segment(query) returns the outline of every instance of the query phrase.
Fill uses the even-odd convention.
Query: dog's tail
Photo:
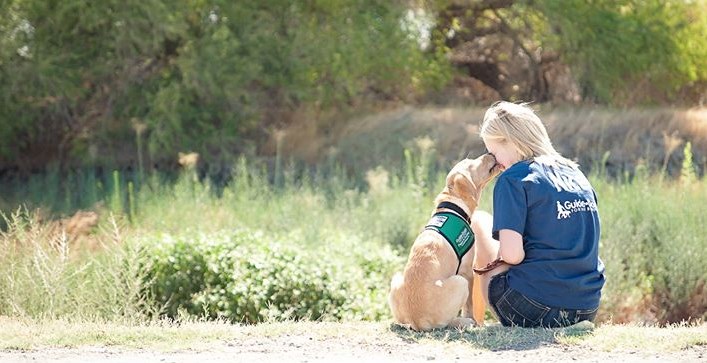
[[[395,273],[391,281],[391,286],[390,284],[391,291],[392,291],[400,287],[404,284],[404,275],[400,272],[396,272],[398,273]]]
[[[388,298],[389,306],[391,310],[393,316],[398,323],[402,323],[401,318],[400,312],[398,304],[402,301],[395,297],[403,286],[404,282],[404,276],[401,272],[397,272],[393,277],[391,281],[389,294]]]

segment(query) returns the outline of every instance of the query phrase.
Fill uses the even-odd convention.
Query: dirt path
[[[392,331],[381,334],[379,329],[365,329],[343,334],[300,331],[249,332],[194,349],[160,350],[146,348],[134,349],[106,346],[84,346],[76,348],[53,348],[0,351],[0,362],[9,363],[49,362],[54,363],[93,362],[127,363],[154,362],[176,363],[181,362],[308,362],[428,362],[432,361],[449,362],[586,362],[707,362],[707,346],[700,344],[676,351],[660,352],[646,352],[641,349],[624,349],[602,350],[583,344],[562,344],[549,342],[545,335],[538,338],[517,341],[504,348],[485,349],[476,342],[472,343],[443,332],[434,336]]]

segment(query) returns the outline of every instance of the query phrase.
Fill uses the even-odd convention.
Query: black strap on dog
[[[460,215],[467,223],[471,223],[469,215],[468,215],[462,208],[455,204],[450,202],[441,202],[437,207],[438,209],[442,208],[449,209]]]

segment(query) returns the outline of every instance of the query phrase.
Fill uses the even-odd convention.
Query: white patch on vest
[[[428,223],[428,225],[433,226],[439,228],[441,228],[447,220],[448,216],[441,215],[437,215],[432,217]]]

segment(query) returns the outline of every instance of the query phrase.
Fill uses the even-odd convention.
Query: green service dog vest
[[[474,235],[468,223],[458,215],[450,212],[441,212],[433,215],[425,227],[425,230],[432,230],[437,232],[442,235],[453,248],[458,258],[458,266],[456,272],[458,274],[463,256],[471,249],[475,241]]]

